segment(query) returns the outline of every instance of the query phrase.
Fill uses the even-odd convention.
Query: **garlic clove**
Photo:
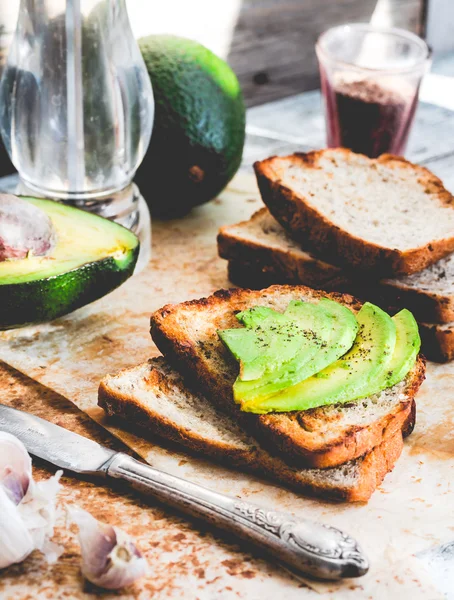
[[[49,562],[55,561],[61,553],[61,549],[56,545],[50,542],[54,530],[56,511],[56,499],[60,486],[59,481],[62,471],[45,481],[35,483],[33,479],[31,459],[23,444],[15,437],[4,432],[0,432],[0,568],[4,568],[14,563],[20,562],[26,558],[33,550],[37,549],[44,553]]]
[[[18,510],[15,504],[2,486],[0,486],[0,570],[12,564],[22,562],[35,548],[32,537],[29,531],[24,523]]]
[[[78,507],[67,507],[68,521],[76,524],[79,529],[79,538],[82,555],[82,573],[89,581],[98,586],[108,589],[119,589],[130,585],[139,578],[145,575],[147,570],[147,565],[146,561],[130,537],[121,529],[99,522],[89,513]]]
[[[66,508],[69,519],[69,523],[75,523],[79,529],[79,542],[81,547],[82,559],[82,571],[92,571],[96,573],[104,571],[108,561],[108,557],[116,545],[116,537],[115,532],[112,526],[98,522],[90,513],[78,507],[71,506]]]
[[[18,505],[27,492],[32,480],[32,464],[30,456],[23,445],[17,438],[10,434],[5,432],[0,432],[0,483],[4,488],[15,504]]]
[[[57,496],[61,488],[59,481],[63,473],[61,470],[56,472],[54,476],[46,480],[35,483],[29,489],[18,508],[22,518],[32,537],[35,547],[45,554],[49,562],[54,562],[62,552],[57,552],[58,547],[49,541],[53,535],[57,513],[56,506]]]

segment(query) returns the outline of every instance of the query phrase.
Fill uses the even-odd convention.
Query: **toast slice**
[[[302,286],[273,286],[264,290],[221,290],[209,297],[174,305],[168,305],[151,315],[151,333],[154,341],[166,358],[192,385],[210,398],[224,411],[229,413],[266,444],[278,449],[299,465],[321,468],[335,466],[364,455],[400,430],[410,411],[413,399],[424,378],[425,368],[423,360],[419,359],[404,381],[372,397],[339,406],[333,405],[302,412],[276,413],[256,415],[242,413],[234,402],[232,388],[238,372],[238,365],[218,337],[217,330],[239,327],[235,313],[257,305],[272,307],[283,312],[291,300],[300,299],[314,303],[324,295],[356,311],[360,308],[360,303],[348,294],[326,293]]]
[[[258,183],[263,200],[272,214],[296,241],[306,243],[322,257],[348,267],[389,276],[418,272],[454,251],[454,200],[439,179],[426,169],[411,163],[400,157],[383,155],[377,159],[370,159],[346,149],[329,149],[305,153],[299,153],[284,157],[272,157],[254,164]]]
[[[454,320],[454,254],[449,255],[421,272],[392,279],[382,279],[378,283],[362,279],[362,283],[355,282],[355,278],[346,271],[322,260],[293,240],[267,209],[263,208],[254,214],[250,220],[221,228],[218,235],[218,250],[221,257],[238,264],[238,269],[234,264],[230,269],[234,277],[236,269],[250,288],[241,265],[248,265],[258,273],[269,274],[263,278],[261,287],[275,283],[301,284],[328,290],[349,291],[359,296],[365,296],[387,307],[410,309],[418,320],[433,323],[448,323]]]
[[[271,214],[265,206],[253,214],[249,220],[220,228],[217,238],[219,256],[234,264],[251,266],[276,275],[279,279],[270,283],[292,283],[296,285],[305,285],[318,289],[342,291],[343,288],[352,287],[352,278],[345,269],[327,262],[303,245],[294,241],[290,234],[285,230]]]
[[[283,272],[283,280],[316,288],[334,289],[347,285],[351,280],[343,269],[322,260],[293,240],[289,233],[282,227],[265,207],[256,212],[248,221],[222,227],[219,231],[217,239],[219,256],[230,261],[268,266],[274,272]]]
[[[104,378],[99,387],[99,405],[111,416],[116,416],[192,450],[214,458],[230,465],[238,466],[270,477],[298,491],[308,494],[350,502],[367,501],[375,489],[382,481],[387,472],[392,469],[401,452],[403,435],[407,435],[413,430],[415,411],[410,411],[403,428],[364,456],[339,467],[324,469],[299,469],[288,465],[280,459],[272,456],[256,444],[232,418],[217,411],[209,400],[199,394],[195,395],[190,392],[177,372],[171,369],[163,358],[159,357],[148,362]]]
[[[400,307],[407,307],[414,312],[415,317],[422,321],[428,321],[436,323],[449,323],[454,321],[454,254],[451,254],[420,272],[395,279],[383,279],[380,283],[380,291],[383,298],[388,304]]]

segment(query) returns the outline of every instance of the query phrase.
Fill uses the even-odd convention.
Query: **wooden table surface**
[[[122,598],[178,598],[197,599],[200,593],[205,598],[255,598],[253,580],[259,570],[269,574],[271,589],[285,589],[289,585],[293,588],[304,585],[279,574],[279,570],[259,558],[254,558],[223,538],[215,537],[200,524],[191,524],[174,513],[152,502],[145,504],[136,497],[127,495],[115,485],[100,485],[65,476],[62,498],[67,503],[74,502],[89,509],[95,516],[125,528],[138,538],[142,548],[148,556],[160,554],[159,567],[147,581],[125,594],[106,594],[83,582],[79,575],[79,558],[74,531],[65,531],[60,520],[56,532],[56,542],[64,542],[65,552],[56,565],[48,566],[37,552],[24,563],[5,570],[0,577],[0,599],[5,600],[33,599],[39,591],[39,598],[91,598],[99,596]],[[319,92],[310,92],[248,110],[248,134],[243,168],[248,169],[253,161],[275,153],[284,153],[324,146],[324,127]],[[420,104],[408,151],[408,157],[429,167],[446,181],[447,186],[454,190],[454,93],[446,76],[450,71],[454,72],[454,59],[448,58],[435,64],[433,85],[423,93],[425,98],[439,95],[439,105],[424,102]],[[14,398],[17,407],[24,398],[24,405],[39,407],[48,418],[114,448],[122,449],[122,445],[93,423],[70,402],[4,364],[0,369],[0,392],[2,398]],[[216,566],[209,562],[209,556],[214,544],[223,557]],[[51,470],[36,460],[37,478],[47,477]],[[59,591],[49,584],[50,579],[60,581]],[[222,588],[217,587],[217,580],[224,582]],[[441,86],[439,93],[434,89],[437,85]],[[12,579],[18,583],[11,588]],[[449,88],[453,93],[449,99]]]

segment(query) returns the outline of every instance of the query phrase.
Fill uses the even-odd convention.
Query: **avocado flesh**
[[[378,379],[376,383],[376,389],[371,393],[377,393],[386,388],[391,387],[403,380],[415,364],[420,349],[421,343],[419,332],[418,325],[412,313],[406,309],[403,309],[392,318],[396,328],[396,343],[391,362],[382,379]]]
[[[346,307],[334,301],[327,299],[322,299],[316,306],[324,309],[325,315],[320,329],[316,329],[317,324],[313,323],[321,343],[317,344],[311,343],[308,348],[302,346],[300,351],[293,360],[285,364],[279,369],[272,370],[263,378],[257,381],[245,382],[237,380],[234,386],[234,398],[237,403],[248,405],[248,410],[259,409],[262,401],[280,391],[304,380],[325,368],[345,354],[353,345],[358,329],[358,325],[354,314]],[[285,312],[297,316],[297,306]]]
[[[234,384],[234,397],[236,402],[242,402],[243,394],[251,391],[254,397],[257,386],[284,380],[282,384],[286,387],[290,377],[295,378],[295,371],[303,369],[320,348],[325,347],[329,337],[330,325],[329,313],[319,305],[298,301],[292,301],[284,313],[283,326],[280,330],[280,335],[276,335],[276,317],[272,316],[261,323],[260,335],[268,335],[269,344],[268,351],[255,361],[263,365],[262,371],[253,378],[245,379],[240,370],[240,376]]]
[[[44,211],[51,219],[57,234],[57,243],[50,255],[40,256],[29,256],[28,258],[8,260],[0,262],[0,285],[28,282],[55,276],[69,271],[89,263],[109,257],[113,259],[120,267],[131,260],[131,251],[138,246],[137,237],[130,231],[115,223],[88,212],[53,201],[26,197],[25,199]]]
[[[257,334],[251,329],[238,328],[224,331],[219,333],[222,340],[232,353],[236,360],[240,362],[240,367],[244,375],[243,365],[255,361],[260,355],[260,349],[257,343]],[[261,372],[260,366],[257,372]]]
[[[246,327],[254,328],[260,325],[264,321],[271,317],[282,314],[268,307],[257,306],[241,312],[236,315],[237,320],[241,323]]]
[[[301,411],[329,404],[344,403],[376,393],[377,380],[382,381],[390,369],[397,338],[396,325],[389,315],[377,307],[369,303],[365,303],[357,315],[359,330],[352,348],[345,355],[317,374],[262,401],[259,406],[246,404],[241,407],[244,411],[260,414],[271,412]]]
[[[51,320],[68,313],[105,295],[117,287],[132,275],[138,257],[139,241],[134,234],[120,225],[87,212],[54,201],[29,197],[24,198],[48,214],[56,231],[57,243],[51,252],[44,256],[32,256],[0,262],[0,330]]]
[[[267,307],[254,307],[237,315],[237,319],[247,327],[221,331],[217,333],[240,363],[240,373],[234,387],[234,392],[240,384],[253,388],[271,379],[275,379],[275,374],[286,368],[287,364],[303,359],[308,361],[318,348],[325,344],[328,336],[329,314],[319,305],[297,301],[292,301],[283,314]]]
[[[246,381],[258,379],[266,372],[272,342],[268,330],[269,326],[274,326],[277,336],[285,334],[285,330],[289,328],[289,320],[285,315],[267,307],[257,306],[237,314],[236,319],[246,327],[227,330],[218,333],[221,339],[240,363],[240,378]],[[285,354],[293,356],[295,340],[287,340],[287,344],[282,349]]]

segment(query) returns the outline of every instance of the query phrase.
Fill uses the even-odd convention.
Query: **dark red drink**
[[[400,155],[404,152],[416,107],[417,95],[406,90],[406,94],[377,81],[364,80],[349,81],[341,80],[332,84],[322,75],[322,86],[326,105],[327,141],[329,147],[345,147],[373,158],[387,152]]]
[[[316,49],[320,70],[322,89],[325,105],[328,147],[345,147],[374,158],[384,153],[390,153],[400,155],[404,152],[416,109],[421,80],[430,63],[430,51],[424,40],[409,32],[400,29],[375,27],[367,24],[348,24],[330,29],[322,34],[317,41]]]

